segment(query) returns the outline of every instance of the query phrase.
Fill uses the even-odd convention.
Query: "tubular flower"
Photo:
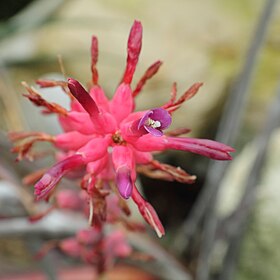
[[[173,112],[179,108],[183,102],[194,96],[202,85],[202,83],[197,83],[190,87],[180,98],[176,97],[176,83],[172,88],[170,101],[160,107],[134,113],[135,99],[145,84],[158,70],[162,63],[158,60],[149,67],[134,89],[130,88],[140,53],[142,41],[142,26],[139,21],[135,21],[130,31],[127,47],[127,58],[126,67],[120,84],[111,100],[107,98],[103,90],[99,84],[97,67],[98,53],[98,42],[96,37],[92,37],[91,54],[92,86],[87,90],[75,79],[69,78],[67,82],[61,81],[37,81],[40,87],[50,87],[59,86],[70,97],[71,107],[69,111],[54,103],[50,103],[42,98],[36,90],[25,83],[23,84],[28,92],[25,96],[36,105],[44,108],[43,113],[56,113],[64,133],[54,136],[50,136],[43,133],[11,133],[12,141],[23,141],[13,149],[19,153],[19,159],[27,156],[32,145],[37,141],[48,141],[62,151],[61,159],[42,175],[41,179],[35,184],[35,195],[38,200],[43,199],[48,200],[63,176],[69,176],[73,173],[82,175],[81,188],[86,191],[89,197],[89,213],[91,224],[95,224],[94,220],[103,221],[106,217],[106,197],[111,193],[115,193],[119,196],[121,208],[125,212],[129,212],[124,205],[125,200],[132,198],[144,218],[155,230],[160,238],[164,233],[164,229],[154,209],[141,195],[136,186],[136,169],[141,172],[151,177],[165,179],[170,181],[175,180],[186,183],[193,183],[196,177],[179,168],[160,163],[153,159],[153,152],[157,152],[172,149],[196,153],[217,160],[229,160],[234,149],[224,144],[209,140],[183,137],[178,136],[185,133],[188,129],[179,129],[164,133],[171,123]]]

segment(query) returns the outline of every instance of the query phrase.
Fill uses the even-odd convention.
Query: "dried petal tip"
[[[143,210],[144,210],[142,214],[148,223],[153,227],[157,234],[160,239],[164,234],[165,236],[165,231],[160,221],[156,212],[152,206],[147,202],[146,202],[145,206]]]
[[[132,184],[131,175],[129,170],[127,167],[123,166],[118,169],[116,173],[116,180],[118,189],[120,194],[124,199],[128,199],[131,195],[132,191]]]
[[[172,120],[170,115],[165,109],[161,108],[156,108],[147,112],[140,120],[138,125],[138,129],[140,129],[144,127],[146,131],[154,136],[158,137],[163,135],[162,131],[170,126]]]

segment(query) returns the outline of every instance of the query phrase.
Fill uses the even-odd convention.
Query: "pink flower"
[[[92,85],[88,91],[75,79],[69,77],[68,82],[38,81],[39,85],[43,87],[59,86],[70,96],[72,108],[68,111],[56,104],[47,102],[32,88],[24,84],[28,91],[27,97],[36,105],[44,107],[44,113],[57,113],[64,133],[56,136],[50,136],[40,133],[13,136],[15,140],[25,139],[25,143],[16,147],[20,158],[25,157],[35,141],[49,141],[64,153],[63,159],[59,161],[49,169],[35,185],[35,194],[38,199],[48,199],[61,179],[76,170],[83,170],[82,186],[87,192],[90,198],[90,216],[102,221],[106,210],[106,196],[117,189],[120,196],[124,199],[132,198],[137,205],[144,218],[156,231],[159,237],[164,234],[164,229],[153,207],[141,196],[135,184],[136,180],[136,167],[149,176],[190,183],[194,181],[195,177],[178,168],[157,162],[153,158],[153,152],[173,149],[196,153],[217,160],[231,160],[230,154],[234,149],[224,144],[209,140],[183,137],[176,137],[183,133],[187,133],[186,128],[164,133],[164,130],[168,128],[172,120],[172,113],[180,107],[182,103],[195,95],[202,84],[197,82],[180,97],[176,100],[176,84],[173,85],[170,101],[160,107],[145,111],[134,112],[135,104],[135,98],[140,92],[145,84],[159,69],[161,62],[157,60],[146,72],[133,90],[131,84],[141,50],[142,38],[142,24],[135,20],[129,35],[127,49],[127,62],[123,77],[112,99],[108,100],[98,81],[97,61],[98,57],[98,44],[96,36],[92,38],[91,55]]]
[[[63,241],[58,242],[57,247],[63,252],[68,255],[72,257],[79,258],[83,260],[87,263],[96,265],[97,269],[102,271],[107,270],[113,265],[117,258],[126,258],[132,253],[132,249],[128,243],[123,232],[119,231],[119,230],[105,235],[98,231],[94,229],[86,229],[78,231],[75,237],[68,238],[61,240]],[[47,246],[48,250],[56,246]],[[41,255],[45,254],[44,250]]]

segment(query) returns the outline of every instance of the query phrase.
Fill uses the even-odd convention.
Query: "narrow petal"
[[[149,67],[144,74],[140,80],[137,84],[136,88],[133,91],[133,97],[136,97],[141,91],[143,87],[147,81],[148,80],[152,78],[157,72],[162,64],[162,62],[161,61],[157,61]]]
[[[51,192],[66,173],[83,165],[84,164],[84,160],[82,156],[82,155],[75,154],[75,155],[69,157],[57,163],[48,170],[43,176],[36,184],[34,187],[35,189],[34,193],[37,198],[37,200],[43,199],[48,197]]]
[[[214,141],[205,139],[201,139],[182,137],[165,137],[167,136],[159,137],[154,137],[150,134],[148,134],[136,139],[134,142],[131,142],[134,148],[138,149],[140,151],[144,152],[161,151],[169,149],[181,150],[190,152],[202,155],[213,159],[220,160],[231,160],[232,158],[229,153],[234,151],[234,149],[224,144]]]
[[[204,83],[195,83],[176,101],[175,102],[176,92],[176,83],[173,87],[171,95],[171,99],[168,103],[161,107],[165,109],[170,113],[171,113],[178,109],[184,102],[192,98],[198,91],[203,84]]]
[[[172,149],[188,151],[208,157],[217,160],[231,160],[232,158],[230,154],[228,153],[236,151],[233,148],[226,145],[225,144],[210,140],[206,139],[187,138],[173,137],[168,137],[168,144],[167,146]]]
[[[91,52],[91,62],[92,80],[93,84],[98,84],[98,72],[96,66],[98,59],[98,41],[97,37],[93,36],[92,35]]]
[[[62,116],[67,116],[68,112],[67,110],[58,104],[53,102],[49,102],[42,97],[35,89],[29,86],[26,82],[22,82],[22,84],[26,89],[28,92],[28,94],[23,94],[23,96],[27,97],[35,106],[46,108],[41,112],[45,114],[50,114],[54,113],[59,115]]]
[[[99,112],[98,108],[96,104],[89,94],[83,87],[79,82],[71,78],[69,78],[68,81],[68,85],[69,89],[73,95],[88,113],[91,117],[95,117],[97,116]]]
[[[140,54],[142,43],[142,26],[140,22],[139,21],[135,21],[130,31],[127,47],[127,63],[125,71],[122,82],[129,84],[131,83]]]

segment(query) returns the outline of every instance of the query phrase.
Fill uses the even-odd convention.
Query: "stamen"
[[[161,127],[161,122],[157,120],[154,120],[150,118],[148,118],[147,123],[147,125],[153,128],[157,128]]]

